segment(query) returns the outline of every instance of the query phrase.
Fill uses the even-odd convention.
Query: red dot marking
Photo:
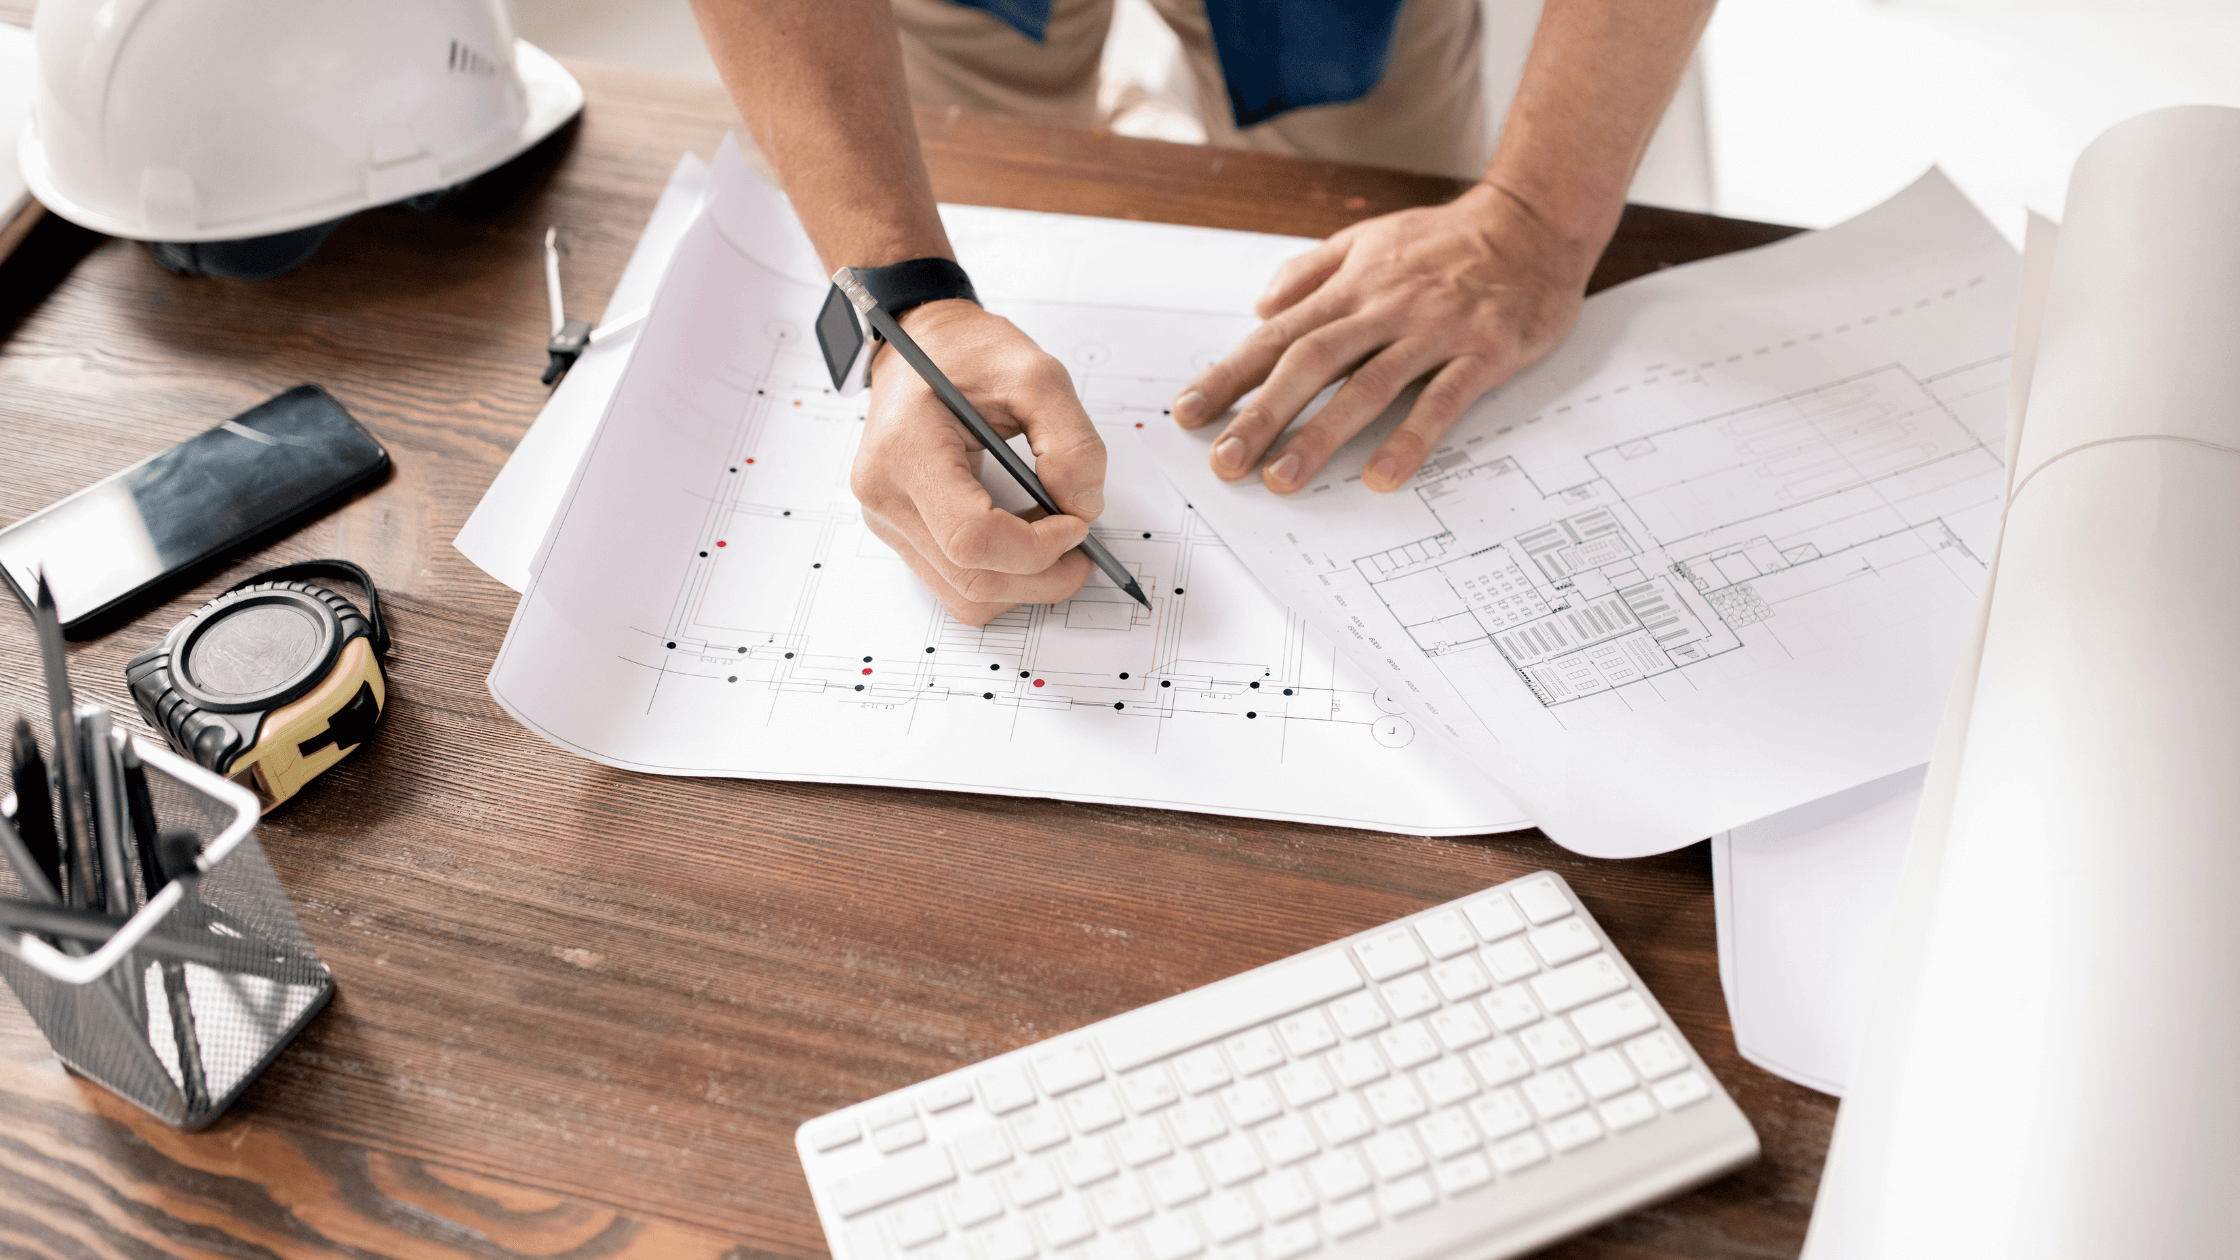
[[[1143,422],[1136,422],[1134,427],[1140,429],[1144,428]]]
[[[715,545],[720,548],[724,547],[728,544],[725,541],[719,540]]]
[[[1045,686],[1045,681],[1041,679],[1035,679],[1033,685],[1038,688]]]
[[[754,458],[750,457],[745,460],[745,463],[751,465],[756,462]]]
[[[869,668],[865,668],[861,671],[863,675],[870,675],[873,673],[873,669]]]

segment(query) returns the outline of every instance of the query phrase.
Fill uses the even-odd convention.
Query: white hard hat
[[[312,229],[360,210],[457,185],[522,153],[579,112],[585,97],[574,78],[547,54],[513,37],[508,0],[42,0],[33,14],[38,79],[19,151],[26,182],[40,202],[69,220],[110,235],[157,242],[236,241]]]

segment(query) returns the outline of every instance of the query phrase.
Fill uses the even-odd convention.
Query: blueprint
[[[1934,172],[1887,204],[1839,228],[1660,273],[1593,297],[1565,345],[1469,411],[1409,487],[1385,496],[1362,487],[1357,473],[1383,426],[1339,452],[1321,482],[1287,498],[1212,478],[1205,457],[1219,425],[1188,434],[1169,424],[1142,431],[1166,471],[1258,576],[1398,698],[1418,728],[1499,777],[1559,843],[1596,856],[1627,856],[1673,848],[1924,763],[1999,523],[2004,475],[2002,436],[2015,289],[2014,250]]]
[[[1499,787],[1420,738],[1400,699],[1350,664],[1324,635],[1268,594],[1151,462],[1131,434],[1156,422],[1181,382],[1250,329],[1250,291],[1299,241],[978,209],[947,208],[952,234],[983,295],[1066,363],[1110,450],[1106,511],[1095,531],[1153,596],[1147,612],[1101,578],[1065,604],[1020,607],[979,628],[953,621],[903,563],[864,527],[847,483],[865,400],[834,395],[808,330],[827,283],[788,206],[726,147],[713,166],[711,202],[684,233],[614,394],[560,505],[489,683],[496,698],[534,732],[589,757],[639,771],[889,784],[1103,801],[1434,834],[1466,834],[1531,825]]]

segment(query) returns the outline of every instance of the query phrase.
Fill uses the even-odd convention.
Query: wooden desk
[[[679,152],[710,153],[734,115],[715,87],[580,66],[591,104],[581,126],[425,215],[390,208],[355,218],[297,275],[257,284],[176,278],[131,243],[95,240],[50,217],[0,277],[0,520],[11,520],[299,381],[323,382],[390,446],[397,467],[384,486],[72,656],[78,687],[130,716],[122,663],[230,579],[282,561],[338,554],[368,566],[392,609],[392,707],[379,739],[264,825],[264,845],[339,986],[335,1001],[211,1131],[181,1136],[62,1071],[12,998],[0,994],[0,1253],[46,1256],[814,1257],[825,1248],[790,1142],[804,1119],[1544,866],[1564,871],[1758,1125],[1767,1156],[1754,1168],[1555,1249],[1561,1257],[1772,1256],[1798,1247],[1835,1106],[1737,1059],[1717,979],[1707,849],[1618,864],[1586,861],[1534,835],[1438,841],[1119,808],[879,789],[623,776],[529,737],[494,705],[482,684],[516,600],[448,544],[541,404],[545,315],[537,243],[548,222],[563,227],[577,309],[596,311]],[[1321,235],[1353,219],[1451,194],[1447,181],[1031,128],[965,116],[921,120],[940,195],[952,200]],[[1636,209],[1597,282],[1782,236],[1785,229]],[[0,713],[34,710],[34,648],[21,617],[0,613]]]

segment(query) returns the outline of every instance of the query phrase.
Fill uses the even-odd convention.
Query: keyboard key
[[[961,1229],[981,1224],[1002,1214],[1004,1210],[1003,1204],[991,1185],[983,1181],[972,1181],[948,1195],[946,1199],[951,1217]]]
[[[1498,990],[1481,1000],[1481,1004],[1498,1029],[1504,1032],[1512,1032],[1541,1018],[1542,1013],[1524,986],[1513,986]]]
[[[1062,1189],[1055,1173],[1045,1161],[1036,1160],[1023,1162],[1005,1171],[999,1178],[1007,1195],[1015,1206],[1023,1208],[1035,1205],[1058,1195]]]
[[[913,1247],[940,1237],[946,1233],[946,1227],[933,1203],[927,1200],[919,1200],[899,1207],[890,1217],[889,1224],[896,1241],[904,1247]]]
[[[1490,1183],[1493,1174],[1490,1166],[1482,1156],[1474,1154],[1435,1167],[1433,1174],[1440,1189],[1451,1197]]]
[[[1462,1005],[1441,1010],[1430,1017],[1429,1026],[1443,1045],[1450,1050],[1464,1050],[1493,1036],[1493,1030],[1474,1005]]]
[[[1478,940],[1459,914],[1451,910],[1442,910],[1418,919],[1413,923],[1418,935],[1434,958],[1445,959],[1475,948]]]
[[[988,1129],[971,1134],[960,1140],[953,1147],[959,1161],[969,1172],[982,1172],[1006,1162],[1012,1157],[1011,1149],[1000,1130]]]
[[[1329,1098],[1336,1092],[1336,1086],[1320,1061],[1290,1064],[1276,1072],[1272,1079],[1287,1105],[1293,1108],[1302,1108]]]
[[[1595,952],[1602,947],[1591,927],[1581,918],[1568,918],[1528,933],[1527,940],[1546,965],[1554,967]]]
[[[973,1095],[969,1082],[962,1078],[950,1077],[927,1086],[918,1096],[918,1100],[928,1114],[940,1113],[972,1101]]]
[[[1412,1081],[1405,1077],[1393,1077],[1369,1086],[1363,1094],[1381,1124],[1388,1125],[1400,1124],[1424,1114],[1428,1109],[1427,1103]]]
[[[1140,1121],[1131,1124],[1117,1132],[1113,1137],[1119,1158],[1130,1167],[1137,1167],[1170,1153],[1171,1145],[1165,1132],[1155,1121]]]
[[[1312,1109],[1309,1114],[1324,1143],[1331,1146],[1338,1146],[1371,1132],[1375,1125],[1361,1102],[1350,1095],[1341,1097]]]
[[[1633,1064],[1645,1079],[1655,1080],[1688,1066],[1690,1059],[1671,1034],[1664,1031],[1659,1031],[1627,1043],[1626,1051]]]
[[[1387,1215],[1396,1218],[1426,1207],[1435,1201],[1436,1194],[1428,1177],[1419,1175],[1400,1180],[1379,1189],[1377,1197],[1380,1206]]]
[[[906,1097],[889,1096],[867,1103],[860,1114],[866,1128],[877,1129],[913,1118],[916,1113],[913,1103]]]
[[[1207,1145],[1201,1152],[1206,1168],[1215,1184],[1225,1187],[1232,1186],[1258,1175],[1264,1169],[1259,1154],[1248,1137],[1238,1134]]]
[[[1118,1095],[1109,1085],[1097,1085],[1090,1088],[1080,1090],[1064,1099],[1065,1110],[1075,1130],[1084,1134],[1093,1133],[1118,1123],[1126,1117]]]
[[[961,1241],[952,1239],[923,1247],[910,1253],[909,1260],[971,1260]]]
[[[1227,1065],[1215,1049],[1208,1048],[1178,1057],[1172,1065],[1184,1093],[1195,1095],[1226,1084],[1232,1079]]]
[[[1544,1009],[1551,1013],[1558,1013],[1627,988],[1628,982],[1621,968],[1607,953],[1598,954],[1531,979],[1530,986]]]
[[[1262,1212],[1268,1220],[1280,1222],[1310,1210],[1317,1204],[1315,1196],[1302,1173],[1285,1170],[1276,1172],[1254,1184],[1253,1190]]]
[[[1508,888],[1508,892],[1528,919],[1535,924],[1544,924],[1571,913],[1572,909],[1570,902],[1552,877],[1542,875]]]
[[[1647,1095],[1637,1091],[1616,1098],[1600,1107],[1600,1114],[1604,1122],[1612,1132],[1623,1131],[1655,1118],[1658,1111]]]
[[[1424,975],[1408,975],[1384,987],[1381,992],[1386,1004],[1397,1019],[1410,1019],[1439,1007],[1442,1003],[1436,991]]]
[[[1471,1102],[1469,1106],[1470,1113],[1488,1139],[1504,1138],[1531,1126],[1534,1120],[1515,1089],[1503,1089]]]
[[[1407,1130],[1394,1130],[1377,1134],[1363,1143],[1361,1150],[1378,1180],[1390,1181],[1420,1170],[1428,1162],[1421,1148]]]
[[[1178,1140],[1186,1146],[1193,1146],[1227,1133],[1227,1123],[1211,1102],[1199,1101],[1182,1105],[1168,1115],[1168,1119]]]
[[[1389,1021],[1385,1011],[1373,995],[1365,992],[1349,995],[1331,1003],[1328,1009],[1345,1037],[1359,1037],[1387,1026]]]
[[[1541,968],[1536,957],[1522,939],[1511,938],[1497,943],[1481,951],[1479,956],[1495,980],[1503,984],[1513,983],[1538,972]]]
[[[1240,1192],[1224,1191],[1211,1196],[1199,1207],[1200,1217],[1208,1237],[1216,1243],[1228,1243],[1258,1230],[1260,1226],[1258,1215],[1250,1199]]]
[[[1047,1244],[1052,1247],[1063,1247],[1087,1238],[1095,1233],[1095,1226],[1086,1208],[1079,1200],[1067,1199],[1043,1208],[1035,1213],[1036,1223]]]
[[[1367,1188],[1371,1181],[1368,1169],[1356,1151],[1350,1149],[1329,1152],[1306,1165],[1307,1175],[1319,1194],[1327,1201],[1341,1199]]]
[[[1336,1044],[1339,1037],[1326,1016],[1319,1011],[1310,1010],[1279,1021],[1276,1029],[1293,1058],[1303,1058],[1315,1054]]]
[[[1709,1097],[1712,1092],[1699,1073],[1687,1071],[1655,1084],[1652,1091],[1658,1101],[1667,1111],[1676,1111]]]
[[[1145,1180],[1151,1194],[1162,1207],[1173,1208],[1189,1202],[1207,1193],[1208,1188],[1189,1157],[1183,1155],[1153,1165],[1145,1172]]]
[[[1081,1250],[1071,1254],[1077,1260],[1142,1260],[1142,1253],[1133,1244],[1118,1238],[1107,1235],[1094,1239]],[[929,1260],[929,1258],[913,1255],[907,1260]]]
[[[1284,1054],[1271,1033],[1265,1029],[1255,1029],[1228,1039],[1224,1044],[1238,1073],[1244,1076],[1251,1076],[1280,1064],[1284,1061]]]
[[[1270,1022],[1310,1006],[1316,1006],[1363,987],[1360,975],[1344,951],[1326,950],[1295,956],[1258,969],[1242,982],[1190,991],[1159,1003],[1155,1013],[1121,1015],[1098,1027],[1094,1037],[1114,1071],[1130,1071],[1228,1034]]]
[[[1591,1111],[1581,1111],[1549,1123],[1543,1130],[1551,1146],[1558,1152],[1566,1152],[1602,1137],[1601,1125]]]
[[[1463,1100],[1477,1093],[1479,1088],[1477,1081],[1470,1071],[1460,1060],[1449,1058],[1437,1061],[1421,1069],[1416,1076],[1417,1083],[1425,1097],[1434,1107],[1443,1106]]]
[[[1221,1099],[1232,1123],[1239,1127],[1247,1127],[1282,1113],[1283,1105],[1274,1088],[1266,1080],[1247,1080],[1224,1092]]]
[[[1376,932],[1354,946],[1355,953],[1373,980],[1383,981],[1426,965],[1428,960],[1412,934],[1403,926]]]
[[[1143,1236],[1145,1244],[1154,1260],[1181,1260],[1198,1254],[1203,1248],[1203,1243],[1187,1220],[1177,1216],[1165,1216],[1154,1219],[1144,1227]]]
[[[1524,921],[1509,900],[1500,893],[1494,892],[1465,904],[1462,908],[1471,925],[1483,941],[1497,941],[1525,929]]]
[[[999,1222],[976,1235],[978,1253],[988,1260],[1030,1260],[1040,1250],[1023,1221],[1013,1219]]]
[[[1596,1099],[1605,1099],[1631,1088],[1635,1083],[1634,1074],[1627,1066],[1622,1055],[1613,1049],[1590,1055],[1578,1062],[1572,1069],[1589,1094]]]
[[[1296,1115],[1286,1115],[1260,1127],[1256,1133],[1271,1164],[1279,1166],[1290,1164],[1315,1153],[1318,1146],[1304,1119]]]
[[[1442,995],[1450,1002],[1460,1002],[1484,992],[1492,987],[1491,982],[1474,958],[1464,957],[1437,965],[1428,973]]]
[[[1657,1015],[1639,993],[1627,992],[1579,1008],[1571,1013],[1571,1021],[1587,1044],[1598,1049],[1657,1025]]]
[[[1269,1229],[1262,1239],[1262,1250],[1267,1260],[1289,1260],[1315,1248],[1320,1240],[1313,1226],[1305,1221],[1295,1221]]]
[[[1098,1214],[1108,1227],[1116,1229],[1132,1223],[1150,1214],[1153,1208],[1134,1177],[1126,1177],[1099,1187],[1092,1196]]]
[[[1355,1088],[1383,1077],[1388,1070],[1382,1058],[1371,1045],[1363,1043],[1344,1046],[1330,1052],[1323,1060],[1344,1087]]]
[[[1057,1157],[1061,1170],[1069,1183],[1077,1187],[1086,1187],[1116,1174],[1117,1166],[1110,1150],[1101,1139],[1091,1139],[1066,1148]]]
[[[1374,1203],[1366,1196],[1328,1207],[1322,1215],[1323,1228],[1330,1238],[1337,1240],[1352,1236],[1376,1224],[1379,1218]]]
[[[1091,1048],[1084,1042],[1075,1042],[1056,1050],[1032,1058],[1032,1066],[1037,1080],[1046,1094],[1055,1096],[1103,1078],[1104,1073]]]
[[[1122,1096],[1129,1109],[1139,1115],[1152,1112],[1176,1102],[1180,1093],[1164,1067],[1155,1065],[1122,1078],[1120,1082]]]
[[[820,1153],[828,1152],[856,1141],[860,1138],[860,1127],[852,1120],[843,1119],[818,1126],[809,1130],[805,1136],[809,1147]]]
[[[1506,1038],[1472,1051],[1468,1057],[1469,1063],[1487,1086],[1498,1086],[1521,1078],[1532,1071],[1532,1065],[1515,1040]]]
[[[1014,1069],[1003,1069],[979,1078],[979,1085],[983,1104],[991,1114],[1002,1115],[1032,1104],[1037,1099],[1034,1091],[1023,1074]]]
[[[1479,1134],[1461,1108],[1449,1108],[1430,1114],[1416,1127],[1433,1159],[1445,1160],[1478,1148],[1482,1144]]]
[[[877,1130],[872,1135],[874,1146],[883,1153],[892,1153],[923,1142],[926,1136],[924,1125],[914,1118],[901,1123]]]
[[[1388,1060],[1396,1067],[1405,1069],[1436,1058],[1440,1053],[1438,1043],[1420,1021],[1400,1025],[1379,1035],[1376,1041],[1384,1050]]]
[[[956,1176],[947,1155],[937,1148],[922,1147],[885,1160],[872,1168],[834,1181],[831,1186],[830,1200],[836,1213],[844,1217],[860,1214],[950,1182]]]
[[[1043,1107],[1017,1116],[1011,1121],[1013,1136],[1021,1150],[1028,1153],[1038,1152],[1066,1141],[1070,1134],[1056,1107]]]
[[[1528,1080],[1521,1087],[1522,1092],[1541,1118],[1550,1119],[1569,1113],[1585,1105],[1586,1098],[1576,1081],[1566,1070],[1559,1068]]]
[[[1565,1062],[1580,1055],[1585,1047],[1561,1020],[1549,1020],[1525,1030],[1517,1038],[1538,1065],[1544,1068]]]
[[[1495,1167],[1505,1174],[1510,1174],[1544,1161],[1548,1155],[1547,1146],[1537,1133],[1526,1132],[1495,1144],[1489,1152]]]

